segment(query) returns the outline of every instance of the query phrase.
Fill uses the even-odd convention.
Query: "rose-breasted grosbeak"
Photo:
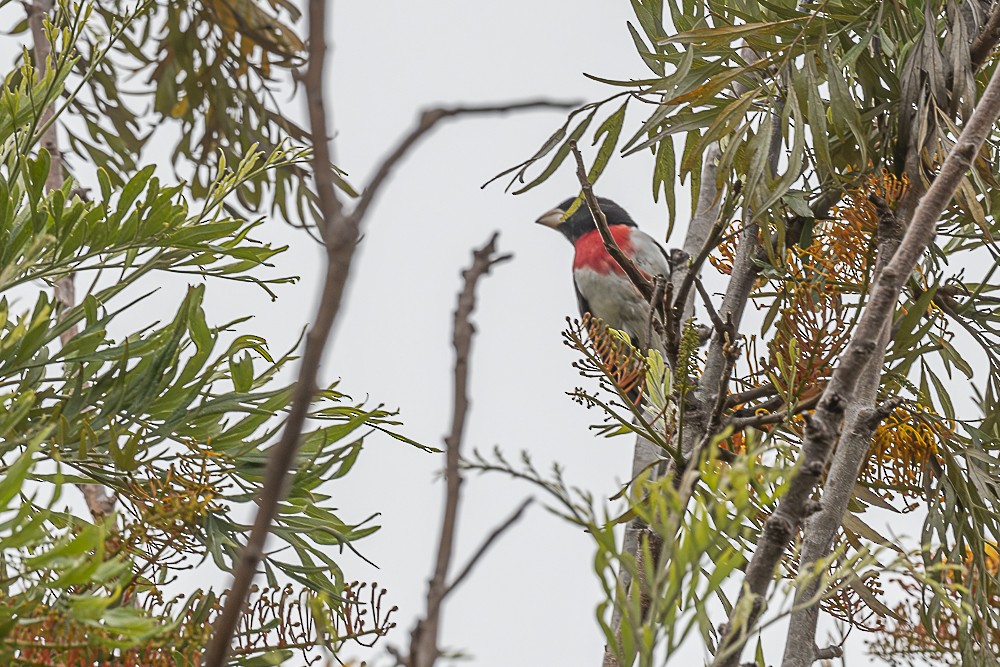
[[[616,262],[608,253],[589,209],[584,202],[569,218],[564,215],[576,198],[570,198],[538,219],[537,223],[550,227],[562,233],[574,246],[573,277],[581,314],[589,312],[594,317],[600,318],[610,327],[624,331],[632,338],[633,344],[641,349],[651,347],[650,341],[646,341],[649,306]],[[631,258],[639,269],[652,278],[657,275],[670,276],[671,267],[667,254],[655,240],[640,230],[625,210],[609,199],[598,198],[599,205],[606,218],[611,234],[623,252]]]

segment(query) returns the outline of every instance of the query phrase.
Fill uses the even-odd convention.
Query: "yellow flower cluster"
[[[220,472],[210,462],[208,457],[194,453],[181,457],[163,473],[146,477],[135,477],[128,481],[128,496],[140,520],[133,527],[142,527],[133,538],[146,542],[147,548],[162,541],[168,543],[184,542],[191,539],[192,527],[200,526],[207,514],[222,509],[217,500],[219,495]]]
[[[953,435],[954,426],[925,406],[900,406],[877,426],[869,451],[869,458],[861,476],[861,482],[901,493],[905,496],[920,493],[923,478],[930,468],[939,468],[941,463],[938,453],[940,445]]]

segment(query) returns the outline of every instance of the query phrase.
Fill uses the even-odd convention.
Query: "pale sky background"
[[[465,450],[501,447],[511,461],[527,450],[540,470],[562,463],[567,481],[602,498],[615,493],[631,467],[631,438],[601,439],[587,429],[601,417],[572,402],[564,393],[583,383],[571,365],[575,355],[560,340],[566,315],[577,315],[570,271],[572,249],[560,235],[532,223],[539,215],[578,190],[568,164],[537,190],[514,198],[498,184],[479,189],[492,175],[529,157],[563,120],[561,111],[447,121],[424,140],[401,165],[369,215],[347,297],[321,375],[354,397],[401,410],[402,433],[431,446],[441,446],[451,415],[451,320],[462,269],[493,231],[500,231],[499,250],[516,255],[480,284],[471,381],[472,405],[465,441]],[[340,0],[333,5],[329,95],[334,115],[336,162],[361,187],[390,147],[413,125],[420,110],[429,106],[510,101],[540,97],[588,101],[608,96],[610,88],[583,77],[583,72],[620,79],[648,77],[625,26],[632,13],[627,0],[530,1],[394,0]],[[467,582],[448,599],[443,618],[442,646],[465,653],[476,667],[599,665],[604,641],[593,616],[602,593],[592,570],[591,539],[537,505],[494,547]],[[377,581],[388,589],[398,627],[372,651],[349,648],[340,658],[362,658],[385,665],[384,644],[406,647],[414,619],[421,614],[437,538],[443,494],[439,473],[444,460],[385,437],[371,436],[353,472],[329,488],[345,521],[358,520],[379,511],[382,530],[356,545],[379,569],[344,556],[347,578]],[[209,282],[206,307],[211,323],[255,313],[245,331],[263,335],[277,353],[290,347],[312,316],[322,271],[320,248],[301,232],[274,220],[257,235],[292,249],[277,259],[276,273],[301,275],[298,285],[279,287],[277,303],[249,286]],[[465,482],[454,573],[487,535],[533,489],[500,476],[472,476]],[[666,208],[651,201],[651,157],[614,158],[596,190],[622,204],[648,233],[662,240],[667,228]],[[688,202],[682,189],[675,245],[684,231]],[[783,632],[772,643],[771,663],[780,660]],[[181,292],[185,282],[165,283],[164,298]],[[850,649],[851,665],[867,661],[859,649]],[[288,106],[300,114],[304,101],[296,97]],[[701,652],[693,650],[683,659],[698,662]],[[857,632],[849,645],[862,646]]]

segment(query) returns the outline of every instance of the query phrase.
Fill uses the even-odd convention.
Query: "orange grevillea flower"
[[[592,377],[613,384],[631,399],[635,405],[639,404],[645,388],[647,364],[641,353],[634,348],[623,338],[611,332],[602,319],[592,317],[590,313],[585,313],[581,321],[573,321],[564,335],[566,344],[584,353],[585,358],[574,364],[584,377]]]

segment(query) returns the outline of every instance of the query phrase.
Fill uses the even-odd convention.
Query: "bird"
[[[544,213],[536,222],[559,232],[574,246],[575,252],[572,267],[573,279],[581,315],[588,313],[593,317],[602,319],[607,326],[623,331],[632,339],[633,346],[642,349],[659,346],[648,339],[649,305],[606,249],[589,208],[585,202],[570,215],[566,215],[576,198],[565,199],[559,206]],[[597,201],[606,218],[612,236],[625,254],[631,258],[637,267],[650,278],[659,275],[669,278],[672,268],[668,254],[652,237],[640,230],[628,213],[614,201],[598,196]]]

